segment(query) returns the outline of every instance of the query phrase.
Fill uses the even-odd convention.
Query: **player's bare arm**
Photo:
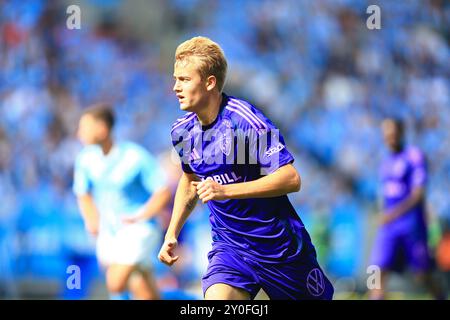
[[[388,214],[383,214],[381,219],[381,223],[384,224],[388,223],[398,218],[407,212],[414,207],[423,200],[425,192],[424,187],[415,187],[412,192],[410,196],[391,209],[389,210]]]
[[[77,201],[85,224],[86,229],[93,235],[97,235],[99,226],[99,214],[97,208],[91,195],[90,194],[86,194],[77,197]]]
[[[195,187],[190,183],[199,179],[193,174],[183,173],[181,177],[177,188],[171,220],[166,234],[164,243],[158,256],[160,261],[168,265],[171,265],[178,260],[179,256],[174,256],[173,251],[177,245],[177,238],[187,218],[193,210],[195,208],[198,198]]]
[[[142,211],[140,211],[137,215],[129,217],[124,217],[123,221],[127,223],[133,223],[148,220],[152,218],[161,213],[165,206],[167,206],[170,201],[171,194],[168,187],[165,187],[155,191],[144,206]]]
[[[205,180],[201,182],[191,182],[196,187],[199,198],[200,198],[204,204],[211,200],[238,199],[276,197],[299,191],[301,187],[301,178],[297,171],[292,164],[288,164],[281,167],[273,173],[253,181],[226,185],[222,185],[212,180]]]

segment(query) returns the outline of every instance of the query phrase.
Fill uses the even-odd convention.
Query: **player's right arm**
[[[85,194],[77,196],[77,200],[79,208],[83,218],[87,231],[91,234],[95,236],[98,234],[99,224],[99,214],[97,208],[91,195],[89,194]]]
[[[174,205],[171,220],[165,236],[165,240],[158,256],[160,261],[170,266],[171,265],[178,260],[179,256],[174,256],[173,252],[177,245],[178,244],[177,239],[186,220],[197,204],[198,197],[196,189],[190,182],[199,180],[195,174],[183,172],[179,182],[175,196]]]
[[[84,149],[77,157],[75,161],[74,170],[73,191],[77,198],[78,206],[84,221],[85,227],[89,233],[95,236],[98,234],[99,228],[99,222],[100,216],[91,193],[92,191],[92,181],[89,174],[87,164],[92,163],[92,160],[88,158],[89,154],[89,149]]]

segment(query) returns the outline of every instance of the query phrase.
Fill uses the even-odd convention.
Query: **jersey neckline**
[[[207,125],[201,125],[199,121],[197,116],[195,117],[196,121],[200,126],[202,131],[205,131],[213,127],[218,121],[222,112],[227,104],[228,104],[229,98],[225,93],[222,93],[222,99],[220,107],[216,117],[214,120],[214,121]]]

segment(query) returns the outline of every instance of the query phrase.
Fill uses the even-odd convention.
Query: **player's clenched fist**
[[[200,199],[203,203],[206,203],[211,200],[222,200],[226,199],[225,194],[225,187],[215,181],[207,179],[208,180],[200,181],[202,182],[195,181],[191,182],[193,186],[195,186],[197,190],[197,193]]]
[[[174,255],[173,251],[177,246],[178,243],[176,239],[166,239],[163,244],[158,255],[159,260],[164,263],[170,266],[177,261],[179,257]]]

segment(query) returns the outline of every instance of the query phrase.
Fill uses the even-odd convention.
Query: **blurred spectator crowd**
[[[92,241],[85,231],[71,189],[74,158],[81,147],[75,135],[80,110],[92,103],[105,100],[114,106],[118,120],[115,132],[118,139],[130,139],[141,144],[156,155],[163,155],[171,150],[170,125],[182,114],[172,92],[173,53],[179,43],[195,35],[209,36],[223,47],[229,63],[229,70],[225,92],[249,100],[264,111],[279,127],[296,159],[295,164],[302,175],[302,192],[289,196],[313,236],[321,261],[332,278],[363,278],[377,213],[378,164],[386,153],[379,129],[381,119],[386,116],[402,117],[407,124],[407,140],[423,149],[429,160],[428,204],[431,220],[442,223],[450,219],[450,161],[449,44],[450,6],[444,1],[435,0],[425,1],[288,0],[272,1],[250,0],[223,1],[177,0],[151,2],[103,0],[79,1],[82,15],[81,30],[69,30],[66,26],[68,1],[0,1],[0,209],[0,296],[20,297],[40,293],[26,286],[27,281],[55,281],[57,298],[77,296],[64,289],[67,265],[84,264],[91,275],[85,282],[101,278],[96,268]],[[207,250],[200,238],[209,237],[206,206],[199,206],[186,228],[185,245],[190,255]],[[206,257],[186,258],[188,272],[179,272],[176,285],[167,275],[172,271],[156,266],[163,286],[181,286],[199,282]],[[368,30],[366,9],[372,3],[381,7],[381,30]],[[440,227],[431,233],[431,242],[438,240]]]

